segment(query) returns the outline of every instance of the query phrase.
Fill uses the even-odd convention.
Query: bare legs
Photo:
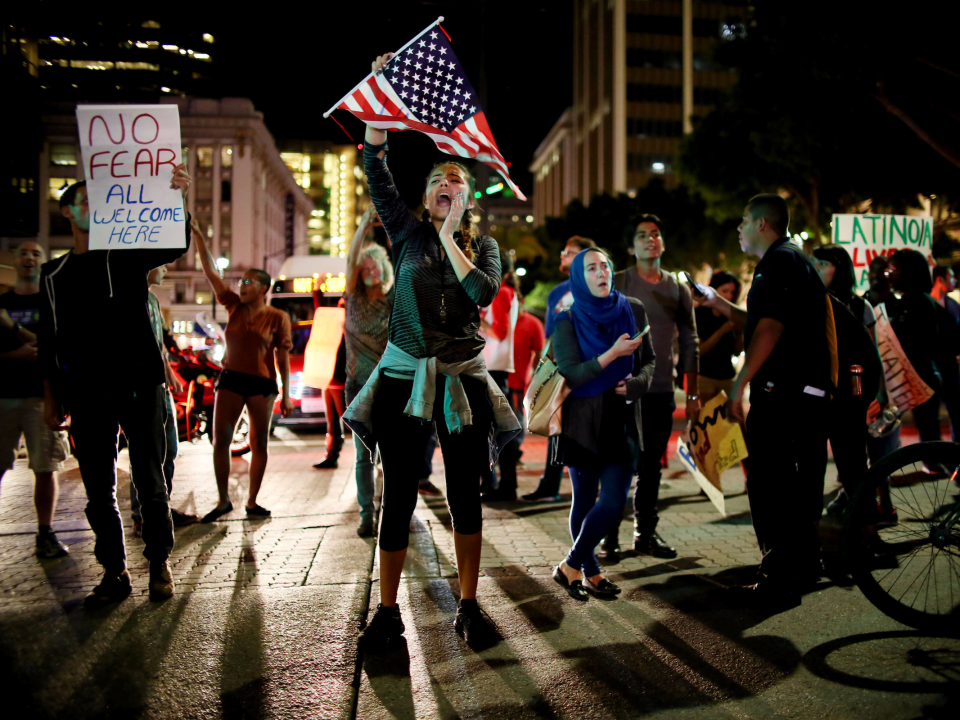
[[[454,531],[454,539],[461,593],[461,599],[476,599],[479,569],[482,545],[482,531],[467,536]],[[396,607],[398,591],[407,550],[407,548],[397,551],[389,551],[379,550],[380,566],[380,592],[381,604],[387,607]]]
[[[35,473],[35,487],[34,500],[39,526],[51,526],[58,497],[58,484],[55,472]]]
[[[461,593],[461,599],[475,599],[477,590],[479,569],[482,545],[482,530],[467,536],[454,531],[455,550],[457,562]]]
[[[247,503],[247,508],[252,509],[257,505],[256,500],[261,486],[267,463],[268,455],[268,443],[269,431],[276,395],[269,396],[257,395],[246,399],[250,424],[251,457],[249,471],[249,497]]]
[[[218,509],[223,509],[230,501],[228,488],[231,459],[230,447],[236,425],[244,406],[244,398],[240,395],[229,390],[218,389],[215,396],[214,417],[214,468],[219,496]]]
[[[381,604],[387,607],[396,607],[398,589],[407,552],[407,548],[396,551],[385,551],[380,549],[379,553],[380,563],[380,588]]]

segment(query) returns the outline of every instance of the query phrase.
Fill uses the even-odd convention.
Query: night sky
[[[514,179],[529,197],[533,182],[527,169],[534,151],[572,100],[572,2],[496,2],[393,2],[284,4],[258,5],[259,15],[237,9],[231,19],[216,13],[189,21],[213,23],[216,40],[214,61],[224,94],[249,97],[265,115],[266,124],[277,139],[321,139],[347,143],[343,130],[321,115],[365,77],[375,56],[398,49],[440,15],[445,17],[443,25],[451,37],[453,49],[480,94],[490,127]],[[407,203],[416,206],[426,173],[441,154],[427,137],[415,132],[390,133],[391,167]],[[335,114],[358,142],[362,140],[363,124],[344,110]]]

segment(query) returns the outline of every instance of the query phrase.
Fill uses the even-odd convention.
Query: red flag
[[[439,24],[441,17],[396,53],[382,73],[372,73],[324,115],[328,116],[336,108],[351,112],[365,123],[382,130],[415,130],[428,135],[443,152],[484,162],[497,170],[519,199],[527,199],[510,178],[507,164],[500,153],[474,91]]]

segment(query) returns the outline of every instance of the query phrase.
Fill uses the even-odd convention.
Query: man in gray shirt
[[[687,392],[686,414],[689,421],[699,418],[698,373],[699,343],[695,321],[693,301],[688,286],[678,283],[675,274],[661,270],[661,260],[665,247],[660,220],[656,215],[646,214],[633,219],[625,231],[625,239],[632,244],[637,266],[615,273],[615,286],[617,290],[642,302],[647,312],[656,359],[653,382],[641,401],[643,444],[638,470],[639,475],[634,498],[634,548],[636,552],[663,558],[676,558],[677,551],[665,543],[656,531],[658,520],[657,505],[661,476],[661,459],[667,447],[672,429],[672,417],[676,406],[674,398],[674,369],[678,364],[674,351],[674,339],[678,338],[680,367],[685,375]],[[602,546],[610,557],[619,550],[617,535],[619,521]]]

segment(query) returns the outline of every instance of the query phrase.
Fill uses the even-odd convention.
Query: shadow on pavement
[[[920,694],[946,692],[960,697],[960,641],[931,635],[911,630],[867,633],[835,639],[810,649],[803,657],[803,664],[817,676],[835,683],[870,690]],[[870,662],[861,661],[868,658]]]
[[[237,564],[234,593],[231,598],[220,664],[220,696],[223,719],[241,718],[254,720],[268,716],[267,705],[269,679],[265,651],[263,599],[256,588],[247,586],[247,581],[257,575],[257,557],[254,537],[261,524],[244,521],[244,531]]]
[[[416,717],[413,702],[410,672],[410,658],[406,638],[400,637],[387,652],[378,655],[364,654],[363,666],[372,690],[384,708],[389,711],[391,717],[401,720],[408,719],[412,720]]]

